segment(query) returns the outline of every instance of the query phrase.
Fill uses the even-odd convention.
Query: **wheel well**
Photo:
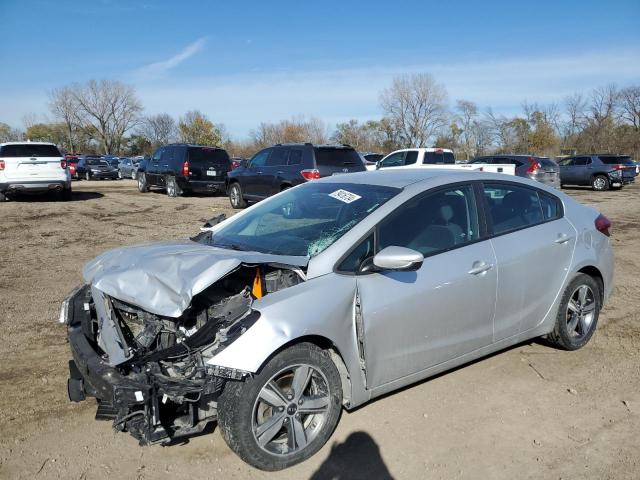
[[[604,298],[604,282],[603,277],[600,271],[596,267],[592,266],[587,266],[580,269],[577,273],[583,273],[590,276],[595,279],[598,283],[600,287],[600,292],[601,302]]]
[[[280,187],[280,191],[282,191],[284,190],[292,187],[292,185],[288,183],[283,183]]]
[[[351,382],[350,375],[341,353],[332,341],[325,337],[318,335],[309,335],[296,338],[283,345],[271,354],[263,363],[260,369],[274,357],[278,353],[296,344],[303,343],[311,343],[328,352],[340,375],[341,379],[343,394],[343,405],[349,406],[351,399]]]
[[[227,178],[226,182],[226,186],[227,192],[228,190],[232,184],[237,183],[239,183],[238,180],[235,179],[229,180]]]

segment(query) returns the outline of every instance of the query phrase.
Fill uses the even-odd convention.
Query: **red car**
[[[72,178],[73,179],[77,179],[79,178],[77,174],[76,167],[79,160],[79,156],[74,154],[68,154],[64,156]]]

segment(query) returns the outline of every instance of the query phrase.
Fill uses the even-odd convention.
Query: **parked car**
[[[118,168],[118,166],[120,161],[120,157],[112,155],[104,155],[103,157],[102,155],[103,160],[107,161],[107,163],[113,167]]]
[[[64,156],[65,159],[72,179],[78,179],[78,177],[76,169],[77,164],[79,160],[79,156],[77,155],[68,154]]]
[[[140,165],[137,176],[139,192],[147,192],[150,187],[158,187],[166,189],[167,195],[171,197],[179,196],[186,192],[193,192],[214,193],[224,190],[227,174],[231,168],[229,156],[224,149],[211,146],[184,144],[170,144],[156,150],[144,167]]]
[[[60,321],[66,324],[72,357],[68,390],[71,401],[98,398],[98,418],[112,419],[117,430],[129,432],[142,443],[165,442],[200,431],[216,419],[224,440],[243,460],[262,470],[279,470],[301,462],[316,453],[330,437],[344,408],[352,410],[372,399],[531,338],[543,336],[560,349],[575,350],[585,345],[595,332],[599,313],[613,289],[613,253],[608,239],[610,222],[594,208],[584,206],[560,191],[529,179],[472,171],[390,169],[379,171],[330,176],[286,190],[228,219],[219,219],[191,239],[122,248],[104,253],[84,267],[84,285],[72,292],[62,305]]]
[[[481,163],[486,164],[511,164],[515,166],[515,175],[531,179],[551,186],[555,188],[560,188],[560,177],[558,164],[549,158],[545,157],[526,155],[521,155],[502,154],[498,155],[483,156],[475,158],[467,163],[472,165]]]
[[[243,158],[239,157],[233,157],[230,159],[231,163],[231,170],[233,170],[237,168],[242,165],[245,165],[248,160],[248,159]]]
[[[410,148],[393,151],[382,159],[378,161],[377,165],[367,165],[367,170],[372,170],[388,168],[414,168],[423,165],[455,165],[455,156],[452,150],[439,148]]]
[[[76,167],[77,175],[85,180],[104,179],[109,179],[114,180],[118,179],[118,169],[110,164],[102,156],[86,156],[81,157]]]
[[[72,194],[71,179],[66,161],[55,144],[40,142],[9,142],[0,144],[0,201],[7,201],[11,195],[18,193],[38,193],[55,192],[60,200],[70,200]]]
[[[141,168],[146,168],[146,164],[147,162],[150,158],[150,156],[146,155],[148,156],[139,156],[134,158],[134,160],[138,163],[134,163],[132,170],[132,178],[137,181],[138,174],[138,170]]]
[[[132,159],[131,158],[124,157],[120,159],[120,163],[118,164],[119,178],[130,178],[135,180],[136,176],[135,174],[139,161],[136,157]]]
[[[370,152],[358,152],[362,158],[366,168],[372,167],[371,170],[375,170],[375,167],[378,161],[380,161],[385,156],[382,154]]]
[[[593,154],[589,155],[580,155],[563,159],[559,162],[560,174],[560,180],[562,185],[590,185],[594,190],[601,191],[607,190],[610,188],[621,188],[625,185],[635,181],[636,171],[636,166],[629,156],[622,155],[600,154]]]
[[[310,143],[302,144],[278,144],[260,151],[253,156],[247,163],[230,172],[227,182],[227,191],[233,208],[245,208],[248,201],[258,201],[282,191],[300,184],[327,176],[362,171],[366,170],[361,159],[353,148],[347,145],[314,145]]]

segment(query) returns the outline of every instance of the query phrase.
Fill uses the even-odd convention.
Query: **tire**
[[[123,178],[122,173],[119,169],[118,171],[118,179],[122,179]]]
[[[87,180],[87,181],[91,180],[91,176],[89,171],[85,172],[85,180]]]
[[[8,196],[5,193],[1,192],[0,193],[0,202],[4,202],[9,200]]]
[[[132,170],[131,173],[130,177],[131,177],[132,180],[136,180],[136,172]]]
[[[283,469],[304,461],[316,453],[329,439],[340,417],[342,401],[341,379],[337,369],[327,352],[310,343],[300,343],[282,351],[272,358],[259,373],[242,381],[228,381],[218,401],[218,422],[223,437],[230,448],[244,461],[261,470],[274,471]],[[294,387],[298,379],[305,379],[300,394],[296,393]],[[314,409],[312,413],[301,413],[306,406]],[[267,388],[267,384],[276,386],[277,392],[271,387]],[[258,438],[263,439],[264,447],[260,444]],[[265,399],[274,402],[269,404]]]
[[[175,176],[167,176],[165,179],[166,190],[167,196],[175,198],[182,195],[182,191],[178,185]]]
[[[232,208],[237,209],[241,209],[246,207],[247,203],[244,198],[241,186],[238,182],[235,182],[230,185],[228,190],[228,194]]]
[[[591,183],[593,190],[598,191],[605,191],[609,189],[610,183],[608,177],[605,175],[595,175],[592,179]]]
[[[555,347],[567,350],[576,350],[583,347],[590,339],[595,331],[601,307],[601,287],[600,282],[588,275],[581,273],[575,276],[564,291],[559,307],[554,330],[548,335],[548,339]]]
[[[149,190],[149,185],[148,185],[146,180],[146,176],[144,172],[139,172],[138,177],[138,188],[139,192],[144,193],[148,192]]]

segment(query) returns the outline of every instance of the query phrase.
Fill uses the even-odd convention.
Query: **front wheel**
[[[241,459],[259,469],[271,471],[280,470],[301,462],[315,454],[328,440],[337,424],[341,411],[342,397],[341,380],[337,369],[327,352],[310,343],[300,343],[280,352],[257,374],[242,381],[229,381],[218,401],[218,421],[223,437],[228,445]]]
[[[608,177],[604,175],[596,175],[592,180],[592,186],[593,190],[600,191],[605,191],[609,189],[610,182],[609,181]]]
[[[149,187],[146,180],[146,176],[144,172],[139,172],[138,177],[138,188],[139,192],[144,193],[148,192],[149,191]]]
[[[132,180],[136,180],[136,173],[135,171],[131,171],[131,178]]]
[[[231,184],[229,188],[228,193],[230,201],[232,208],[237,209],[245,208],[247,206],[247,202],[244,199],[242,189],[239,183],[235,182],[235,183]]]
[[[122,173],[119,169],[118,171],[118,179],[122,179],[123,178]]]
[[[574,277],[565,290],[559,308],[554,329],[547,338],[556,346],[566,350],[576,350],[584,346],[590,339],[595,331],[601,307],[601,286],[599,282],[589,275],[581,273]]]

